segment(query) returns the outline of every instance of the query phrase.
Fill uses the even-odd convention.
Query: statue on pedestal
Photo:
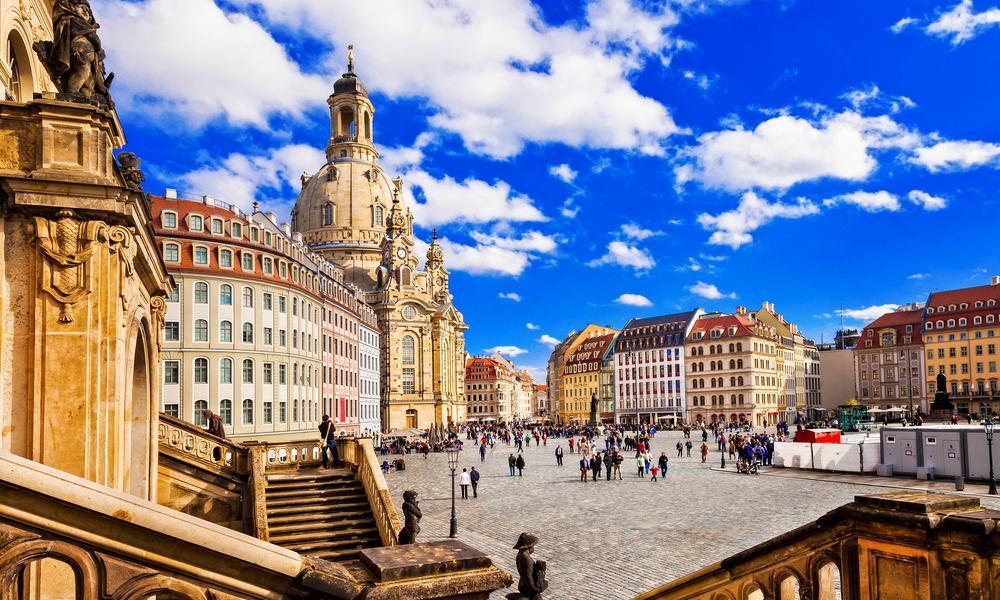
[[[405,523],[398,537],[399,544],[411,544],[416,542],[416,537],[420,530],[419,525],[422,514],[418,506],[417,497],[417,492],[412,490],[406,490],[403,495],[404,501],[403,508]]]
[[[52,41],[38,41],[32,46],[60,93],[61,99],[93,103],[106,108],[114,108],[109,89],[115,74],[106,76],[104,64],[105,53],[97,32],[99,26],[95,20],[88,0],[55,0],[52,11],[54,36]]]
[[[507,594],[507,600],[543,600],[541,594],[548,588],[548,583],[545,578],[547,569],[546,561],[535,561],[532,555],[533,550],[538,541],[536,537],[525,532],[521,534],[514,548],[518,551],[516,561],[519,577],[517,586],[518,592]]]
[[[598,427],[598,399],[596,394],[592,394],[590,409],[589,423],[588,423],[590,427]]]

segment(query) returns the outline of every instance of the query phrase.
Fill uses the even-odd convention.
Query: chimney
[[[277,217],[276,213],[272,211],[267,211],[266,216],[272,223],[277,224]]]
[[[229,204],[228,207],[229,211],[237,215],[241,215],[239,208],[234,204]]]
[[[291,232],[290,225],[285,222],[281,222],[280,227],[281,231],[287,236],[289,237],[291,236]]]
[[[209,195],[203,195],[203,201],[206,206],[214,206],[215,204],[215,200],[213,196]]]
[[[747,311],[746,307],[745,307],[741,305],[736,307],[736,311],[737,315],[745,315]]]
[[[165,193],[165,197],[169,199],[177,199],[177,190],[173,188],[166,188]]]
[[[1000,285],[1000,276],[994,275],[991,280],[991,285]]]
[[[299,243],[299,244],[303,243],[303,237],[301,233],[299,232],[295,232],[292,234],[292,238],[295,243]]]

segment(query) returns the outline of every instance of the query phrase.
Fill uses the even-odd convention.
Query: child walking
[[[659,471],[659,467],[655,464],[651,467],[650,471],[651,475],[651,481],[655,482],[659,480],[657,478]]]

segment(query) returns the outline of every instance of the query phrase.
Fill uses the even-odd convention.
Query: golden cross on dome
[[[353,50],[354,47],[352,43],[347,45],[348,51],[348,71],[353,73],[353,63],[354,59]]]

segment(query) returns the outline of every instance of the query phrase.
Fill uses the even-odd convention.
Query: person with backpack
[[[333,431],[335,428],[334,422],[330,419],[329,415],[323,415],[321,424],[319,425],[319,429],[322,439],[322,462],[323,468],[338,468],[340,464],[336,440]],[[330,456],[328,460],[328,452]]]
[[[470,480],[474,498],[478,497],[477,489],[480,478],[480,472],[473,466],[470,473]]]

